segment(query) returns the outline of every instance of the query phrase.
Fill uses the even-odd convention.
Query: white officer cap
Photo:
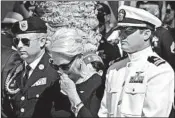
[[[156,28],[161,26],[162,22],[156,17],[147,11],[146,11],[142,9],[137,8],[129,6],[122,5],[124,6],[120,6],[118,10],[118,23],[117,28],[120,27],[131,26],[136,27],[140,27],[152,29],[154,30]]]

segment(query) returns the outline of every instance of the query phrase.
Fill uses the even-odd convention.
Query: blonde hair
[[[81,30],[74,28],[60,28],[62,29],[58,29],[54,34],[51,40],[52,41],[51,44],[50,50],[55,52],[62,53],[68,56],[72,57],[76,55],[84,52],[84,47],[83,43],[84,44],[83,40],[82,36],[83,38],[83,32]]]

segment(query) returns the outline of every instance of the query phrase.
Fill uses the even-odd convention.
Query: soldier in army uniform
[[[171,66],[154,52],[152,50],[150,43],[150,39],[155,28],[161,26],[161,21],[156,17],[144,10],[128,6],[120,6],[119,9],[119,19],[117,30],[120,30],[119,35],[120,40],[122,49],[128,53],[129,60],[126,60],[120,64],[115,64],[121,66],[116,70],[115,66],[110,68],[107,73],[106,77],[106,83],[104,94],[98,114],[99,117],[168,117],[170,113],[173,104],[174,98],[174,72]]]
[[[57,80],[58,76],[57,72],[49,65],[49,61],[50,56],[47,54],[45,49],[46,41],[47,28],[44,21],[37,17],[30,17],[32,18],[25,19],[14,24],[11,30],[15,34],[14,43],[21,58],[23,59],[23,63],[21,63],[17,65],[9,72],[5,83],[5,93],[6,97],[4,103],[5,108],[3,109],[8,112],[7,116],[13,118],[24,117],[28,118],[32,117],[41,118],[49,118],[50,116],[50,112],[52,107],[52,103],[50,102],[52,97],[52,86],[56,79]]]

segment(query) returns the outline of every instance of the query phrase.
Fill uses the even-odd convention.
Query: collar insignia
[[[44,65],[42,64],[40,64],[39,67],[40,70],[43,70],[44,69]]]

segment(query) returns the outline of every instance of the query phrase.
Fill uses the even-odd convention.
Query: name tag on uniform
[[[47,78],[45,77],[43,78],[41,78],[32,85],[32,87],[35,86],[45,85],[47,80]]]

